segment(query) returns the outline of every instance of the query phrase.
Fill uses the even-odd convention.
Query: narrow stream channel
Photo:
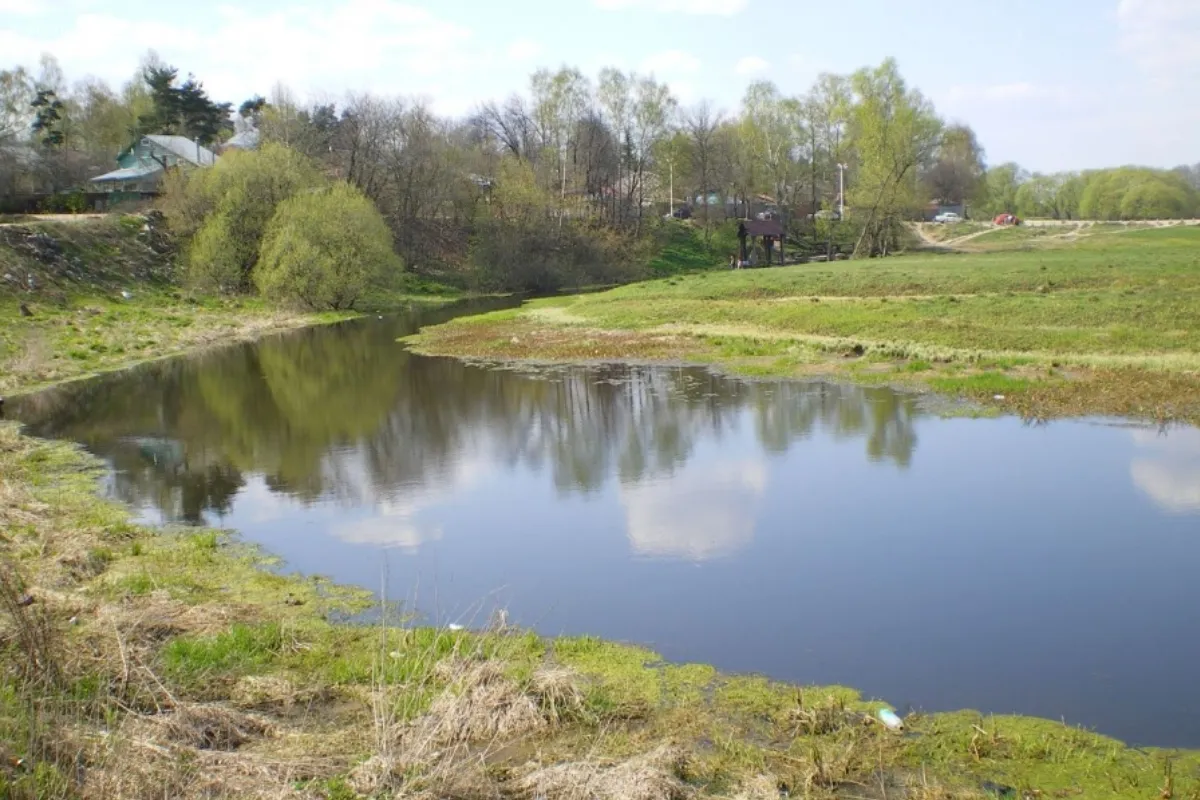
[[[567,368],[497,368],[411,355],[394,340],[418,326],[482,308],[465,307],[311,329],[147,366],[10,402],[9,411],[37,435],[78,441],[112,465],[107,489],[151,521],[228,526],[284,558],[288,568],[377,589],[386,575],[390,597],[404,597],[431,621],[483,624],[494,609],[546,634],[585,633],[647,645],[673,661],[697,661],[803,683],[841,683],[906,708],[1022,713],[1065,719],[1138,744],[1200,747],[1200,579],[1200,429],[1158,429],[1103,419],[1028,425],[1017,419],[942,419],[911,395],[845,385],[735,380],[699,368],[602,365]]]

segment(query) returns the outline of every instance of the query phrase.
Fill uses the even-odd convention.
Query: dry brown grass
[[[115,733],[109,748],[95,759],[98,766],[90,770],[79,795],[86,800],[117,798],[169,798],[181,800],[210,800],[214,798],[257,798],[261,800],[298,800],[325,796],[316,783],[308,790],[296,788],[299,783],[322,780],[335,774],[343,765],[318,759],[280,758],[269,752],[245,748],[232,751],[204,749],[165,742],[157,736],[163,726],[150,726],[143,730],[151,738],[135,738],[125,731]]]
[[[505,677],[502,665],[492,662],[484,662],[461,669],[447,690],[435,699],[428,713],[406,733],[405,739],[409,749],[440,747],[483,741],[498,741],[529,734],[546,727],[547,722],[534,698],[524,693],[516,683]]]
[[[564,763],[536,769],[515,782],[518,796],[531,799],[542,798],[561,800],[681,800],[692,796],[693,792],[679,777],[686,766],[687,755],[685,751],[672,745],[663,745],[647,753],[615,763],[585,761]]]
[[[577,326],[538,325],[519,320],[513,320],[500,323],[475,323],[443,326],[435,329],[436,334],[424,334],[414,339],[413,351],[486,359],[544,361],[606,361],[627,359],[662,361],[682,359],[703,349],[702,345],[691,337],[673,334],[610,330]]]
[[[264,718],[214,704],[183,704],[168,712],[148,717],[134,718],[157,728],[152,739],[199,750],[234,751],[246,743],[272,735],[274,731],[272,724]]]
[[[503,664],[492,661],[479,661],[461,657],[444,660],[433,669],[432,678],[445,686],[432,702],[427,712],[395,732],[393,741],[383,743],[376,754],[353,770],[349,782],[360,793],[370,795],[383,791],[406,791],[405,796],[445,795],[481,798],[499,792],[497,781],[487,773],[486,764],[495,753],[525,739],[544,733],[565,721],[578,719],[583,709],[583,695],[578,674],[562,668],[538,669],[524,686],[507,675]]]
[[[734,795],[733,800],[781,800],[780,781],[771,775],[758,774],[743,783],[739,791]]]

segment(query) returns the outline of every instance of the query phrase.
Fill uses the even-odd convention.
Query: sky
[[[959,0],[953,3],[900,3],[895,0],[506,0],[242,0],[238,3],[125,0],[0,0],[0,69],[20,63],[34,68],[42,52],[54,53],[71,81],[91,74],[117,86],[133,75],[147,50],[202,80],[215,99],[237,104],[282,82],[304,99],[335,99],[360,90],[427,98],[440,113],[461,115],[482,101],[526,91],[530,73],[539,67],[577,66],[593,78],[604,65],[652,74],[668,83],[684,105],[706,98],[732,113],[751,80],[770,79],[786,94],[803,94],[820,72],[846,73],[894,56],[910,85],[920,89],[946,119],[974,127],[992,165],[1012,160],[1033,171],[1053,171],[1133,164],[1167,167],[1200,160],[1200,0]]]

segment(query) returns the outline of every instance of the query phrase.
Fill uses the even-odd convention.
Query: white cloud
[[[743,461],[714,466],[706,464],[691,466],[669,479],[621,486],[621,500],[626,512],[627,532],[634,552],[640,555],[702,561],[727,555],[745,546],[752,540],[757,507],[765,491],[768,473],[760,461]]]
[[[1200,430],[1188,428],[1173,430],[1163,436],[1154,431],[1140,430],[1133,432],[1133,440],[1143,454],[1132,461],[1130,470],[1134,484],[1164,510],[1174,513],[1200,512]]]
[[[701,61],[696,57],[682,50],[668,50],[651,55],[640,63],[640,71],[663,75],[694,73],[701,69]]]
[[[364,544],[388,548],[397,548],[413,553],[424,544],[442,539],[442,528],[438,525],[423,525],[415,519],[423,504],[411,501],[383,501],[376,506],[375,516],[355,522],[340,525],[333,531],[339,539],[352,544]]]
[[[482,460],[464,460],[456,462],[448,474],[438,477],[430,489],[403,489],[388,497],[377,498],[377,489],[361,461],[363,453],[355,453],[341,459],[337,466],[329,465],[339,473],[342,494],[361,503],[370,498],[374,503],[374,514],[367,518],[335,525],[332,532],[338,538],[349,543],[416,551],[423,545],[441,539],[443,531],[441,525],[421,519],[425,512],[432,508],[447,504],[459,493],[468,489],[489,473],[488,461]]]
[[[666,82],[674,98],[684,105],[688,105],[697,101],[700,99],[700,92],[698,87],[693,81],[676,79]]]
[[[595,5],[600,9],[612,11],[635,9],[644,9],[666,13],[683,13],[695,15],[735,16],[746,8],[748,0],[594,0]]]
[[[0,0],[0,15],[9,15],[25,17],[30,17],[40,15],[45,9],[40,4],[41,0]]]
[[[515,61],[530,61],[537,58],[542,52],[542,48],[540,44],[530,39],[520,39],[511,43],[506,51],[509,58]]]
[[[744,76],[752,75],[766,71],[769,67],[769,63],[763,58],[756,56],[746,56],[739,60],[733,69],[737,75]]]
[[[1120,32],[1119,45],[1122,52],[1131,58],[1140,69],[1162,87],[1181,85],[1200,77],[1200,4],[1194,0],[1119,0],[1117,18]]]
[[[207,11],[195,25],[143,17],[121,17],[103,11],[75,14],[71,26],[54,37],[37,37],[0,29],[0,49],[9,61],[33,65],[43,51],[57,54],[69,76],[93,74],[115,84],[130,78],[145,50],[154,49],[166,61],[200,77],[214,96],[235,101],[256,92],[266,93],[280,80],[301,93],[340,95],[348,89],[405,94],[424,94],[441,85],[447,76],[468,77],[490,53],[471,47],[472,31],[422,8],[393,0],[338,0],[327,4],[262,10],[224,5]]]

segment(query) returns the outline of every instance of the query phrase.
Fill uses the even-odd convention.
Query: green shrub
[[[297,300],[312,308],[350,309],[367,289],[400,272],[401,264],[394,250],[390,231],[373,203],[356,188],[345,183],[336,183],[329,191],[305,192],[283,202],[269,224],[253,279],[264,295],[283,300]]]
[[[49,213],[66,213],[75,214],[82,213],[88,210],[88,205],[86,196],[81,190],[55,193],[41,201],[41,211]]]
[[[269,143],[255,151],[233,151],[223,156],[212,168],[195,171],[187,175],[174,174],[168,179],[162,206],[171,228],[183,240],[189,278],[202,288],[244,291],[252,287],[251,275],[259,254],[266,230],[280,204],[298,193],[322,187],[325,182],[315,164],[303,155],[280,144]]]

